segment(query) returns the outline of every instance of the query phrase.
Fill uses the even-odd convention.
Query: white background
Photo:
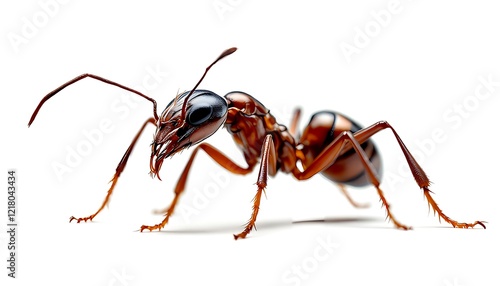
[[[357,1],[338,3],[319,1],[189,1],[166,4],[159,1],[93,1],[60,3],[45,0],[1,5],[1,79],[2,169],[15,168],[18,174],[18,279],[7,279],[4,265],[0,276],[11,285],[144,285],[148,283],[182,285],[469,285],[499,285],[498,160],[499,89],[497,85],[487,99],[476,99],[475,92],[480,77],[500,81],[499,5],[494,1],[469,2],[443,1]],[[148,126],[117,186],[110,205],[90,224],[67,223],[70,215],[85,216],[96,210],[104,197],[113,172],[134,134],[151,112],[151,103],[89,78],[67,89],[47,102],[30,129],[26,124],[43,95],[75,76],[88,71],[139,89],[150,68],[166,74],[148,94],[157,100],[160,110],[180,91],[191,89],[206,67],[222,50],[236,45],[240,50],[215,66],[200,87],[222,95],[235,89],[248,92],[263,102],[280,121],[287,124],[295,107],[303,108],[302,129],[312,113],[324,108],[343,112],[366,126],[382,119],[390,122],[419,160],[433,182],[434,197],[447,214],[458,221],[486,220],[488,229],[455,230],[429,213],[421,192],[402,166],[402,156],[392,135],[387,130],[373,137],[383,156],[385,179],[382,186],[397,218],[415,229],[407,232],[395,230],[386,220],[374,188],[348,189],[357,201],[371,203],[371,209],[354,209],[332,183],[319,176],[302,183],[282,174],[270,179],[266,198],[262,202],[256,228],[247,239],[235,242],[231,234],[239,232],[250,215],[257,172],[245,177],[228,175],[204,154],[196,159],[181,206],[196,212],[189,216],[177,213],[162,232],[139,233],[140,224],[156,224],[163,218],[150,212],[170,204],[173,187],[191,151],[186,151],[163,164],[162,182],[150,179],[148,161],[153,128]],[[52,166],[65,163],[69,151],[89,142],[83,132],[97,129],[103,119],[111,123],[111,129],[67,172],[58,177]],[[223,129],[207,140],[243,165],[243,158]],[[1,261],[7,259],[7,234],[1,231]],[[337,247],[330,253],[321,248],[321,241],[332,241]],[[358,50],[347,58],[340,46],[357,46]],[[202,204],[209,184],[216,192]],[[54,3],[47,12],[40,3]],[[6,206],[6,194],[0,196],[1,206]],[[377,15],[385,15],[384,22],[376,23]],[[454,108],[467,110],[461,116]],[[303,276],[292,273],[299,267]],[[436,141],[431,135],[441,132]]]

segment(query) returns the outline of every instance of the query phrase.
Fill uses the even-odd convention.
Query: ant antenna
[[[238,48],[234,47],[226,50],[211,64],[207,67],[203,75],[198,82],[190,92],[187,96],[183,103],[182,110],[182,115],[181,120],[184,122],[187,105],[189,98],[194,92],[199,85],[203,80],[206,75],[212,66],[216,64],[218,61],[231,54],[235,52]]]

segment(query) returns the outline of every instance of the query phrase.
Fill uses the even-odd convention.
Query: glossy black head
[[[157,128],[152,145],[152,150],[150,166],[152,173],[158,176],[158,172],[164,159],[209,137],[218,130],[221,125],[226,121],[228,106],[226,100],[213,92],[206,90],[195,90],[188,98],[189,92],[184,92],[171,101],[162,113],[159,119]],[[184,105],[186,97],[188,101]]]
[[[157,122],[157,128],[152,145],[152,149],[150,161],[150,166],[151,174],[156,175],[159,179],[159,171],[164,159],[209,137],[224,123],[227,117],[228,104],[225,99],[210,91],[206,90],[196,90],[212,66],[225,57],[235,52],[237,49],[233,47],[222,52],[217,59],[208,66],[200,79],[191,91],[179,94],[170,103],[162,113]]]

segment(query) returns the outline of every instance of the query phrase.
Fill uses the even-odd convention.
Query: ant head
[[[213,92],[206,90],[196,90],[193,92],[185,92],[177,96],[166,108],[161,115],[159,121],[152,145],[151,164],[151,172],[157,175],[163,160],[182,150],[202,141],[214,134],[226,120],[228,107],[226,100]],[[182,107],[187,98],[186,109],[184,113]],[[153,161],[156,157],[154,166]],[[188,99],[189,93],[191,95]]]
[[[152,145],[152,149],[150,161],[150,166],[151,174],[156,175],[159,179],[159,171],[164,159],[169,157],[180,151],[204,140],[216,132],[225,121],[227,117],[228,104],[226,100],[213,92],[206,90],[198,90],[196,89],[212,66],[221,59],[228,55],[232,54],[237,48],[232,48],[223,52],[211,65],[207,67],[205,72],[199,81],[192,90],[178,95],[171,101],[162,113],[157,122],[157,128]]]

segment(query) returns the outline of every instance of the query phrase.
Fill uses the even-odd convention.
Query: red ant
[[[185,187],[189,172],[196,154],[201,150],[205,152],[222,167],[234,174],[248,174],[258,165],[257,193],[254,198],[251,217],[242,232],[234,236],[235,239],[246,237],[255,226],[262,194],[266,189],[268,176],[274,176],[279,171],[290,173],[298,180],[306,180],[319,173],[336,183],[352,204],[359,207],[349,196],[345,190],[344,185],[357,186],[374,185],[389,218],[398,229],[412,229],[396,220],[380,187],[380,181],[377,175],[381,170],[381,161],[378,151],[370,138],[381,130],[388,129],[393,133],[403,153],[416,182],[423,191],[428,204],[439,217],[454,227],[463,228],[471,228],[478,224],[485,228],[484,222],[462,223],[453,220],[443,213],[431,195],[429,179],[407,148],[393,127],[387,121],[380,121],[364,129],[345,115],[329,111],[320,111],[312,116],[309,123],[299,139],[296,131],[300,115],[300,109],[295,110],[290,128],[276,122],[275,118],[264,105],[250,95],[243,92],[231,92],[222,97],[210,91],[196,89],[214,64],[223,58],[235,52],[236,47],[225,50],[207,69],[193,89],[178,95],[170,102],[160,116],[157,115],[157,104],[155,100],[135,90],[93,74],[83,74],[57,88],[44,97],[35,110],[28,124],[30,126],[44,103],[53,96],[68,86],[82,79],[89,77],[134,93],[152,102],[154,117],[149,118],[142,126],[123,156],[111,181],[111,186],[103,203],[95,213],[87,217],[79,218],[71,217],[70,222],[74,220],[78,222],[92,220],[107,204],[120,176],[139,137],[149,122],[157,127],[151,147],[150,174],[161,180],[159,172],[165,159],[208,138],[223,125],[232,136],[236,144],[243,153],[247,166],[243,167],[235,163],[220,151],[208,143],[202,143],[195,147],[175,187],[173,200],[168,208],[164,210],[165,217],[161,223],[152,226],[142,225],[141,230],[159,230],[167,224]],[[302,168],[296,166],[299,161]]]

